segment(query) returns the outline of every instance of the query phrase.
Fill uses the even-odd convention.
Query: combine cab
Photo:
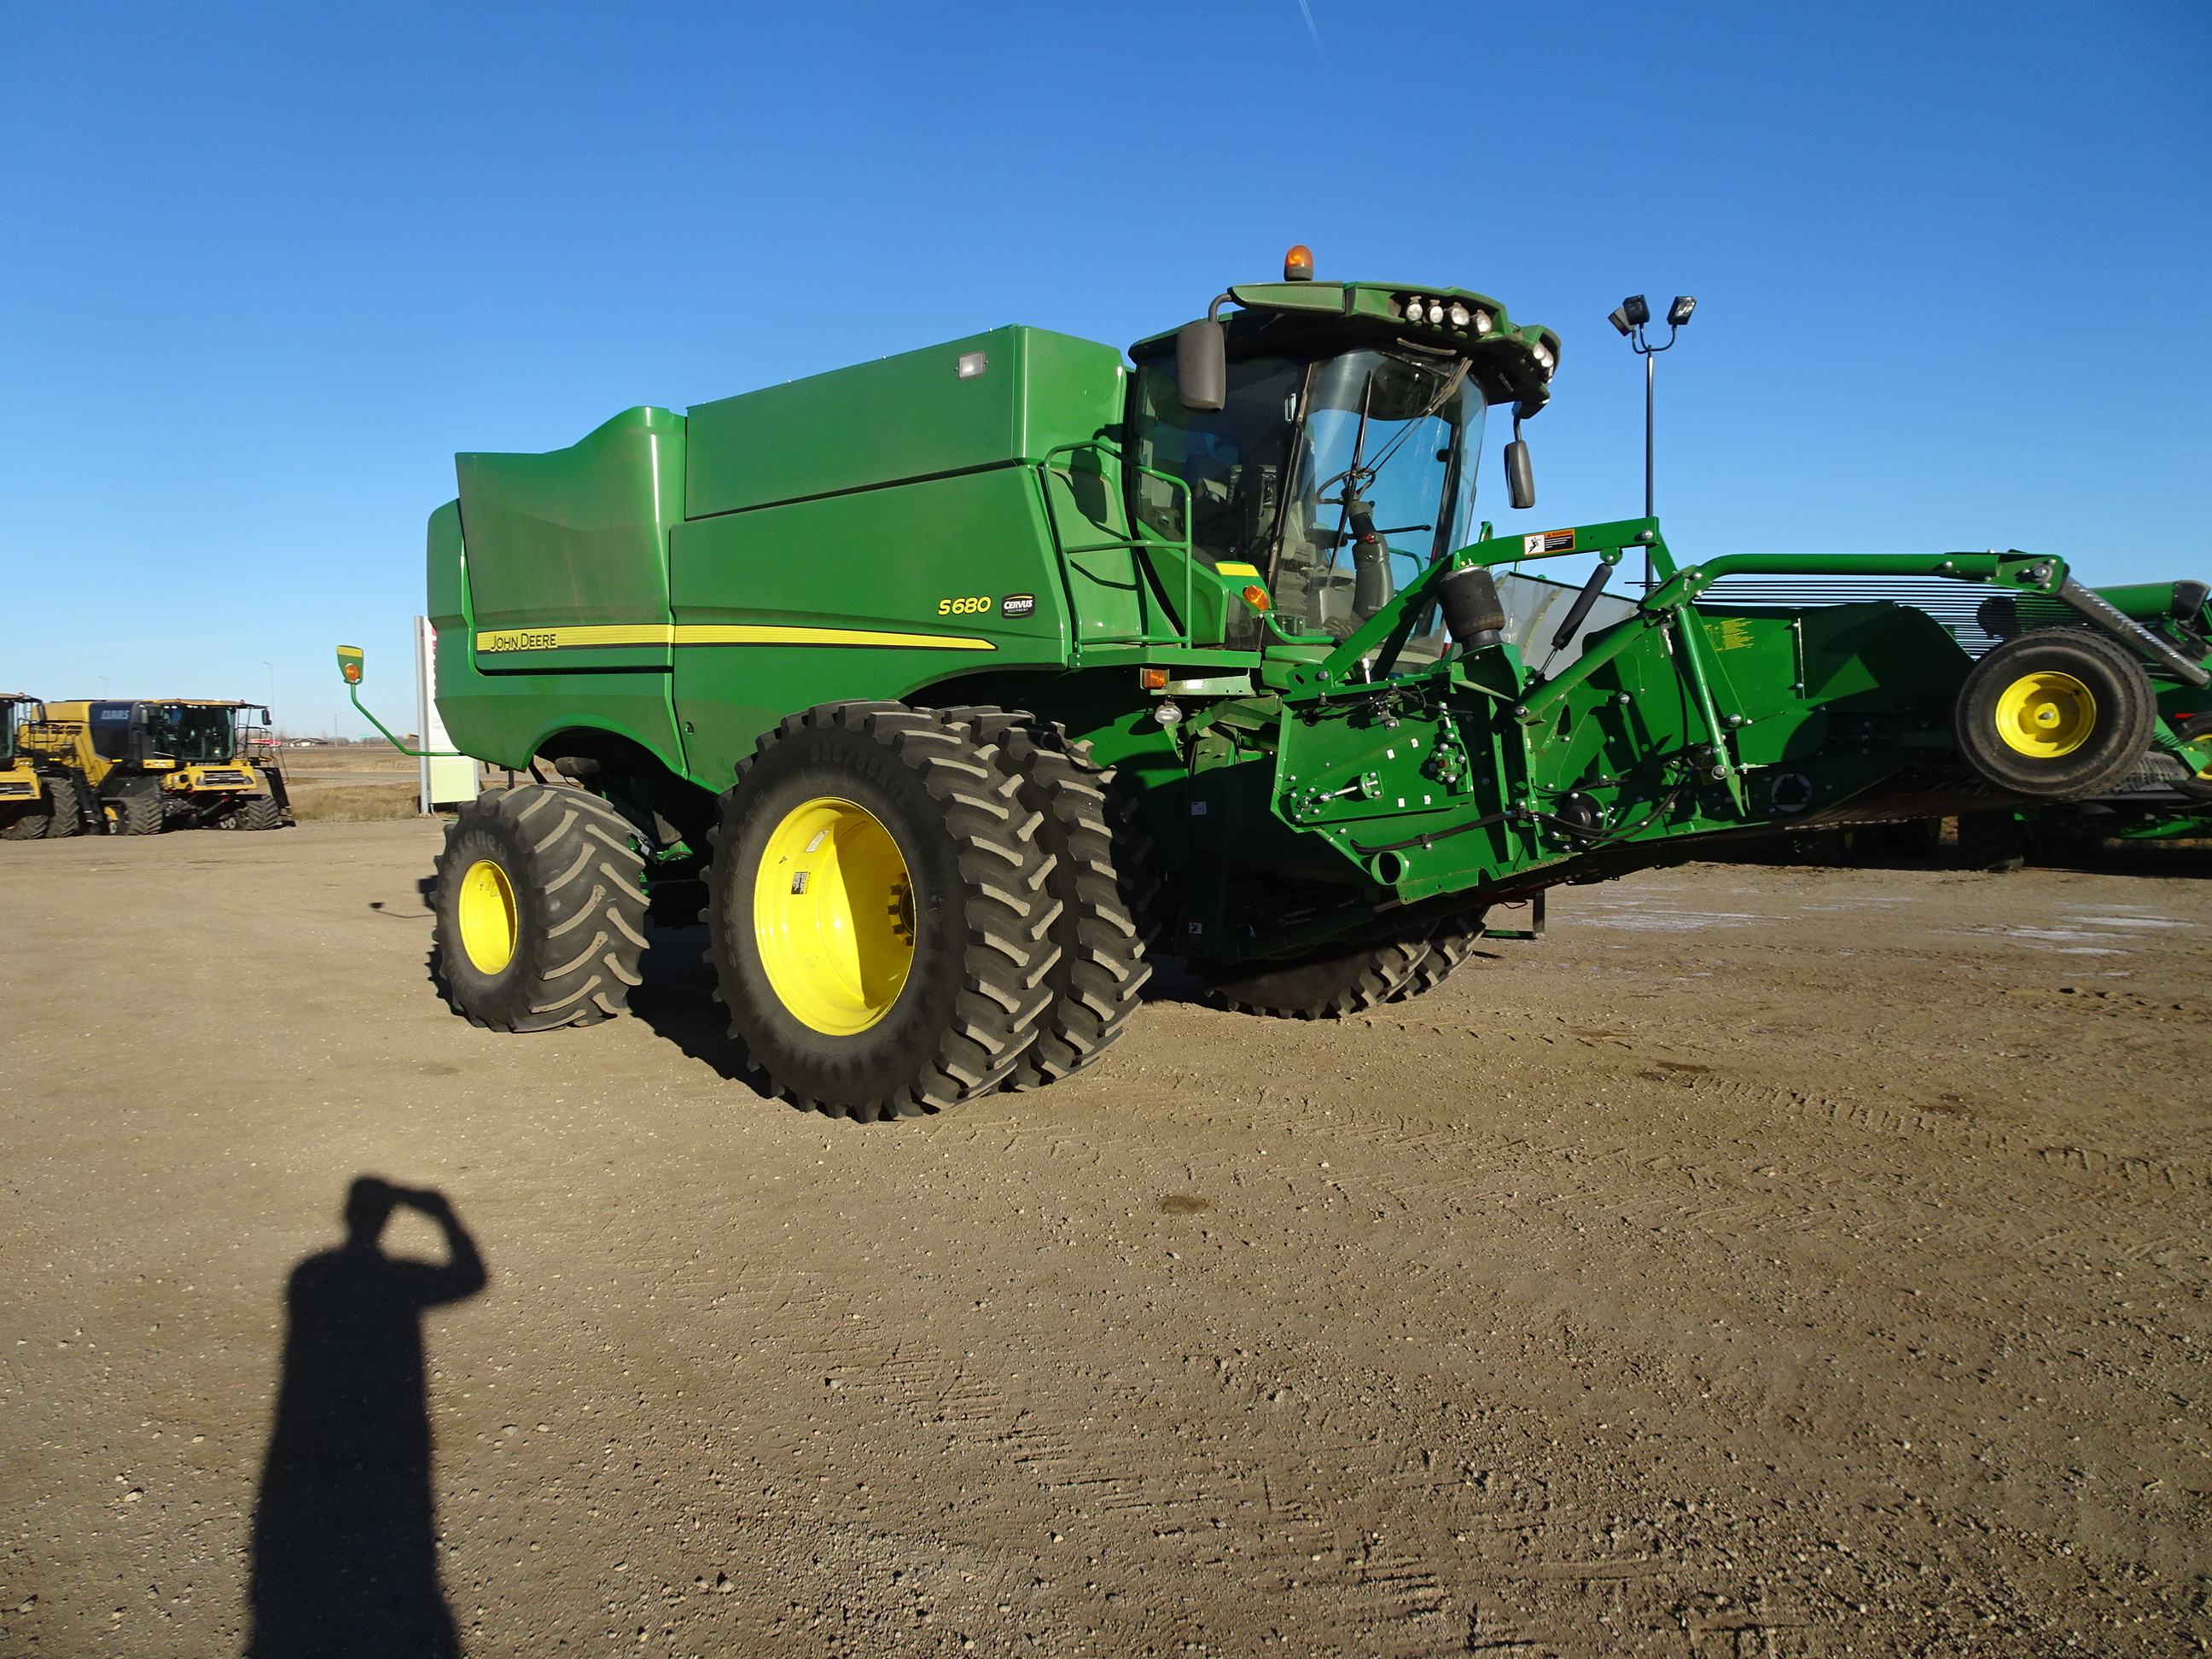
[[[43,718],[21,727],[21,745],[50,765],[67,769],[78,782],[99,824],[110,834],[147,835],[173,827],[270,830],[291,822],[283,780],[270,747],[252,738],[269,726],[268,710],[258,708],[259,727],[244,726],[240,715],[255,706],[228,702],[179,700],[164,702],[83,701],[46,704]]]
[[[647,920],[706,922],[721,1000],[763,1086],[840,1115],[909,1115],[1072,1074],[1102,1054],[1135,1006],[1152,944],[1191,961],[1234,1007],[1298,1018],[1334,1016],[1431,988],[1470,953],[1492,908],[1758,837],[2096,797],[2159,755],[2199,775],[2212,740],[2179,721],[2208,680],[2203,609],[2182,619],[2079,587],[2059,559],[2013,551],[1678,560],[1650,516],[1496,539],[1476,510],[1486,421],[1510,415],[1505,472],[1516,507],[1534,498],[1521,426],[1548,400],[1560,342],[1482,294],[1430,284],[1312,282],[1307,267],[1222,295],[1206,318],[1129,349],[1015,326],[690,410],[632,409],[564,452],[459,457],[459,498],[431,516],[428,557],[441,714],[459,747],[494,765],[556,774],[465,808],[441,860],[436,903],[441,967],[453,1006],[482,1025],[526,1031],[614,1014],[635,981]],[[1977,661],[1923,611],[1881,596],[1812,607],[1715,601],[1716,581],[1745,574],[1942,579],[2042,617]],[[1651,572],[1645,592],[1608,591],[1624,558]]]

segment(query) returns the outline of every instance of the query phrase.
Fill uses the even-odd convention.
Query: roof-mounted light
[[[1314,257],[1310,248],[1301,244],[1291,246],[1285,255],[1283,277],[1285,282],[1310,282],[1314,280]]]

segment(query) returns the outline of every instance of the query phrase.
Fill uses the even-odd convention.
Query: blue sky
[[[1482,510],[1504,529],[1627,516],[1640,507],[1640,366],[1602,319],[1626,293],[1696,294],[1698,316],[1661,367],[1660,509],[1678,552],[2018,547],[2065,555],[2093,581],[2212,574],[2204,524],[2212,359],[2212,9],[2197,0],[1887,5],[1359,4],[1299,0],[969,7],[483,4],[118,5],[90,1],[0,10],[0,567],[14,614],[0,680],[44,695],[274,695],[281,720],[322,732],[343,707],[329,651],[341,639],[369,648],[371,705],[410,720],[408,617],[421,606],[422,520],[453,493],[453,451],[563,447],[623,406],[694,403],[1012,321],[1124,343],[1186,319],[1228,282],[1272,277],[1289,242],[1311,244],[1322,274],[1476,288],[1565,338],[1553,407],[1530,425],[1540,507],[1510,514],[1491,457]]]

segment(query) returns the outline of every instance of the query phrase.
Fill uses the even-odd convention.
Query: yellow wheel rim
[[[787,1009],[805,1024],[824,1034],[850,1036],[870,1029],[891,1009],[907,981],[915,950],[915,908],[908,866],[892,836],[875,817],[853,802],[818,797],[792,810],[769,836],[756,876],[752,904],[756,939],[770,984]]]
[[[497,862],[489,860],[477,861],[463,875],[458,893],[457,916],[462,949],[473,966],[485,975],[498,975],[513,959],[519,939],[518,912],[514,890],[505,871]]]
[[[2042,759],[2055,759],[2075,751],[2091,736],[2097,724],[2096,703],[2087,687],[2069,675],[2055,672],[2038,672],[2016,679],[1999,694],[1996,714],[1997,731],[2004,744],[2019,753]]]

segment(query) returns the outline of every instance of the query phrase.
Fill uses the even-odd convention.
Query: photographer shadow
[[[400,1189],[371,1176],[353,1182],[343,1212],[348,1235],[340,1247],[303,1259],[289,1275],[282,1378],[253,1522],[247,1659],[443,1659],[461,1650],[441,1580],[422,1314],[479,1293],[488,1279],[479,1251],[441,1194]],[[449,1258],[443,1266],[386,1256],[379,1241],[393,1212],[402,1206],[419,1210],[443,1231]]]

